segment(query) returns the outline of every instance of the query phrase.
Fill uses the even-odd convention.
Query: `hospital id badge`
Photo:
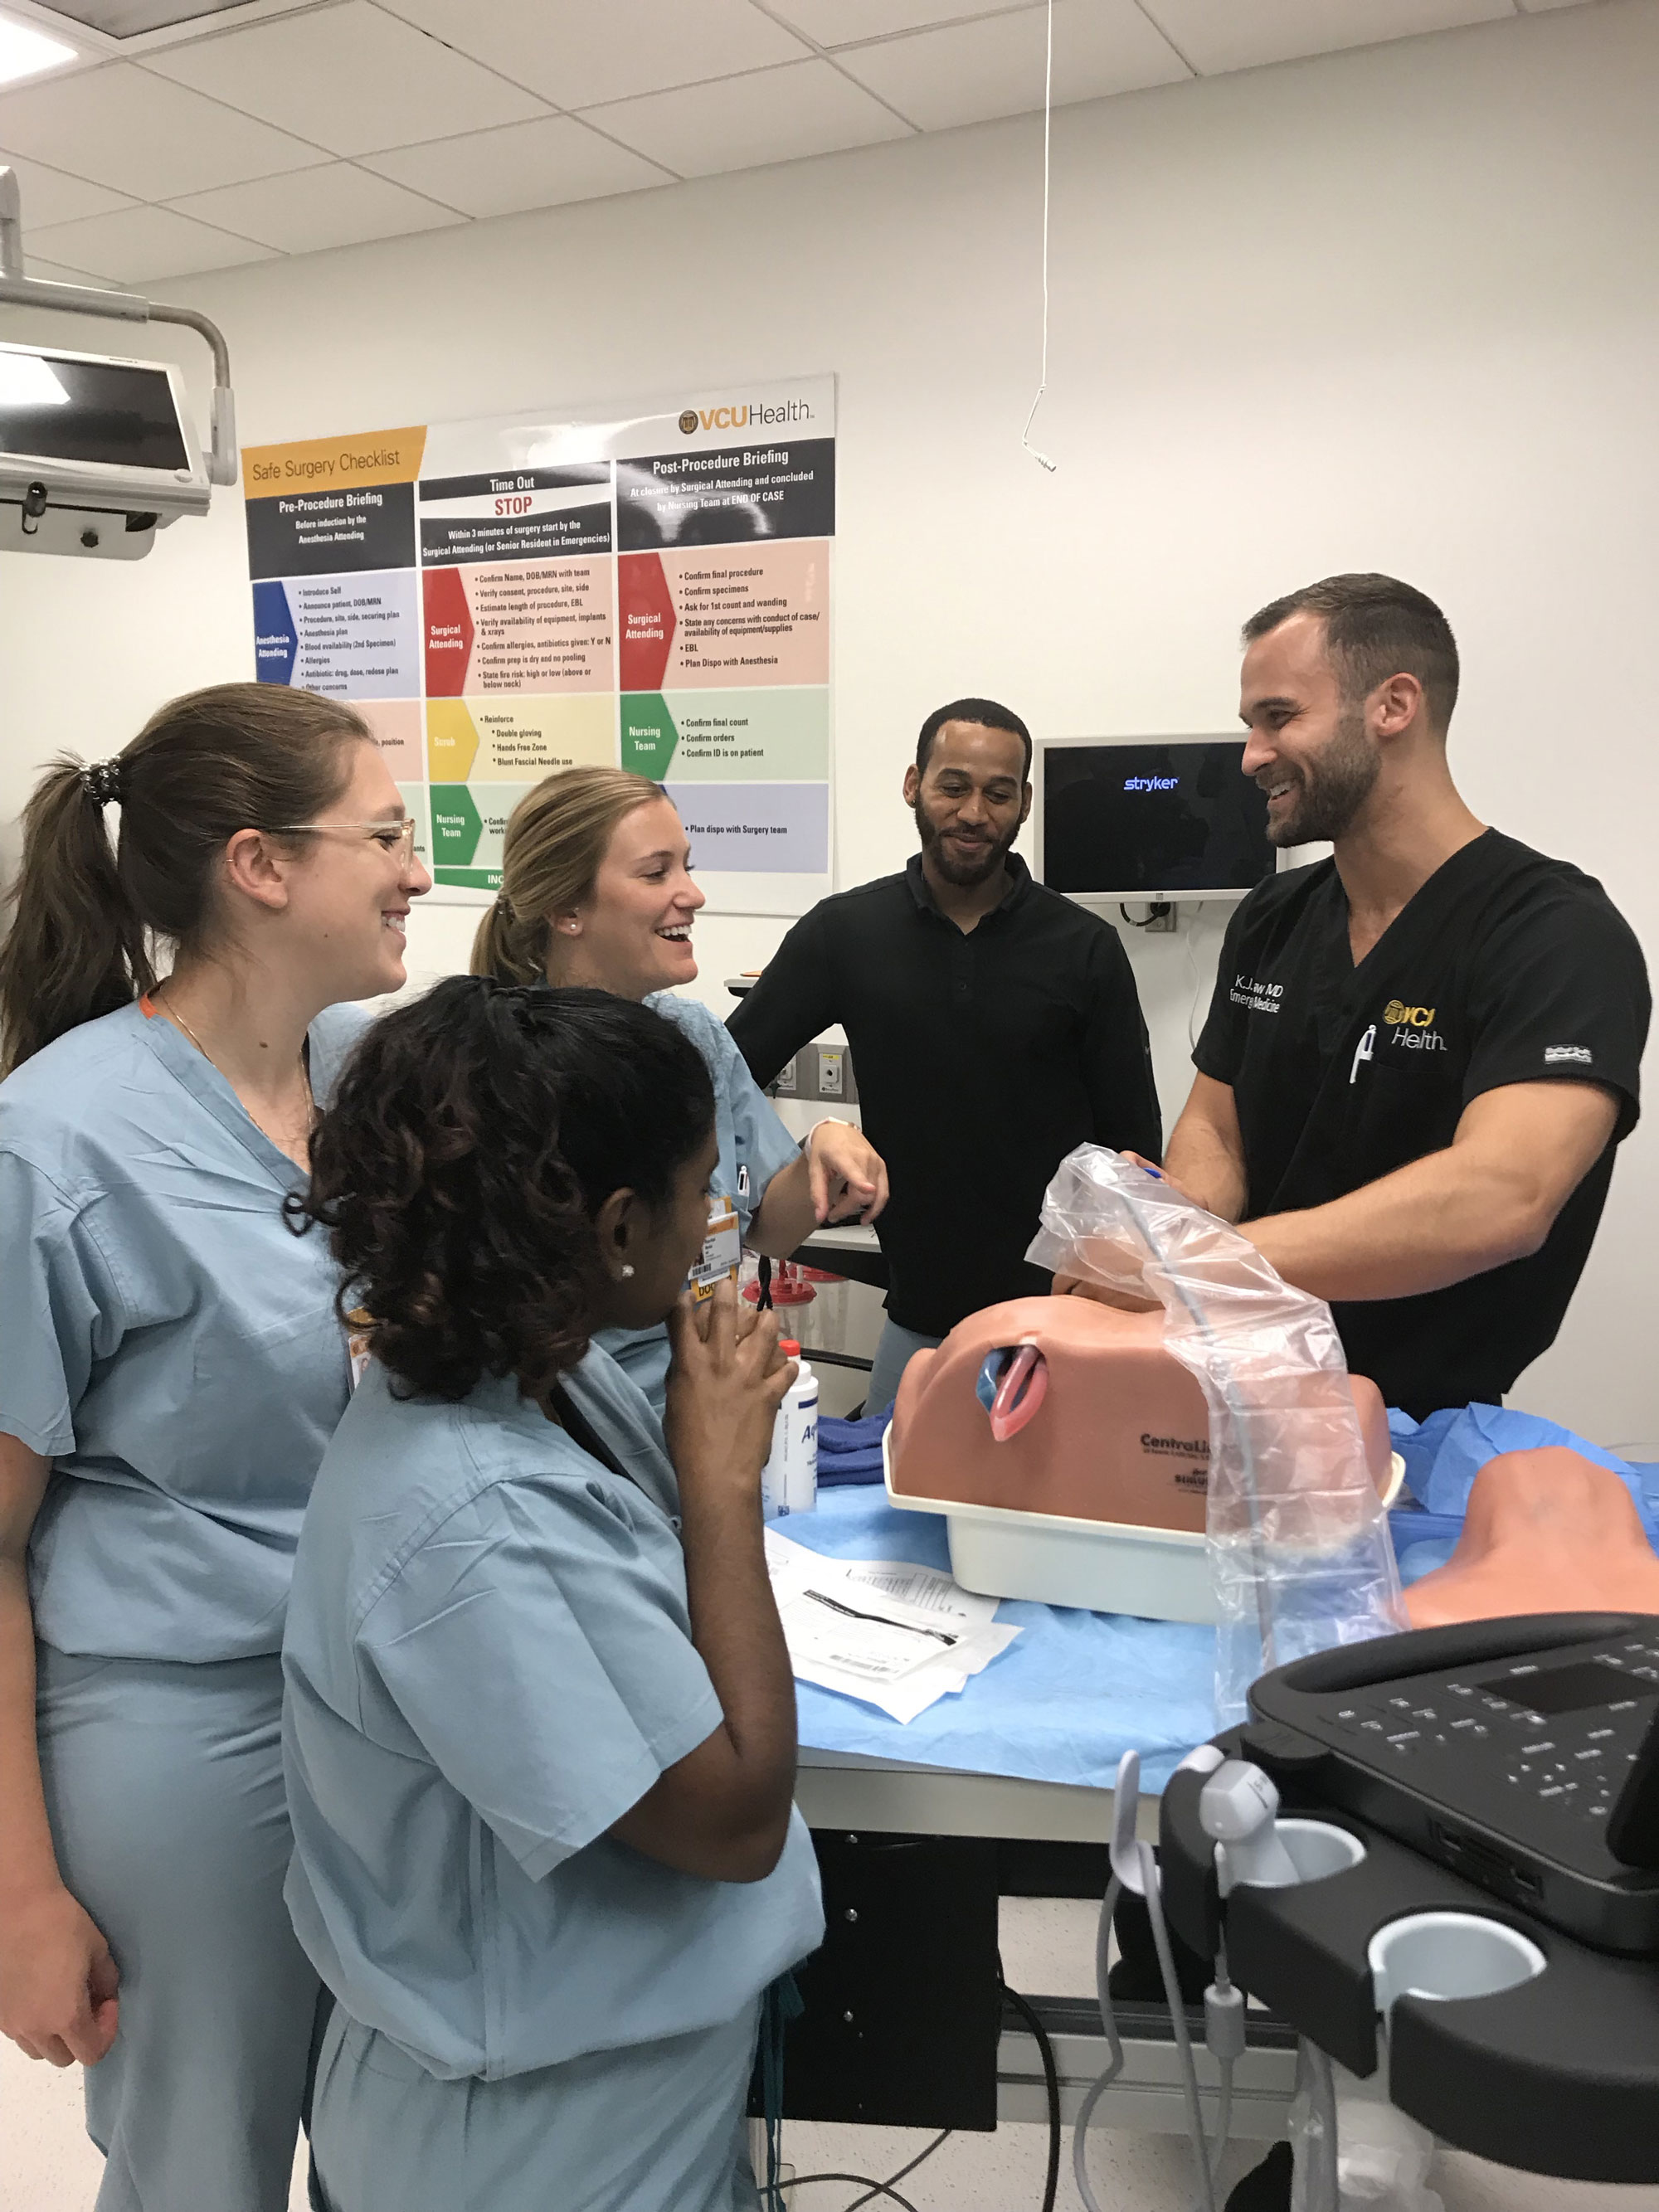
[[[372,1356],[372,1342],[373,1316],[362,1307],[354,1310],[348,1317],[348,1350],[350,1369],[350,1387],[354,1392],[362,1380]]]
[[[712,1296],[717,1285],[723,1279],[737,1280],[741,1263],[741,1237],[737,1212],[731,1199],[719,1195],[711,1200],[708,1228],[699,1258],[690,1270],[687,1284],[694,1297],[700,1303]]]

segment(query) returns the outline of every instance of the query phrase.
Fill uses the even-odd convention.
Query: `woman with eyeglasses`
[[[873,1221],[888,1201],[886,1166],[857,1126],[827,1116],[799,1144],[752,1077],[726,1028],[703,1004],[678,994],[698,975],[691,933],[706,896],[692,876],[689,838],[672,799],[648,779],[609,766],[571,769],[545,779],[519,802],[505,830],[501,890],[474,939],[471,972],[501,981],[594,988],[645,1004],[680,1026],[705,1060],[715,1095],[718,1156],[710,1198],[731,1203],[744,1244],[775,1258],[787,1257],[826,1220]],[[670,1355],[665,1330],[659,1328],[605,1335],[603,1343],[661,1413]]]
[[[97,2212],[284,2212],[320,1994],[281,1900],[290,1844],[280,1761],[281,1644],[293,1557],[311,1481],[349,1398],[352,1363],[325,1240],[290,1233],[282,1205],[306,1180],[312,1121],[362,1017],[349,1005],[401,986],[410,900],[429,888],[399,793],[364,723],[348,705],[305,692],[246,683],[173,700],[112,761],[54,763],[30,799],[13,925],[0,958],[0,2028],[30,2057],[85,2066],[88,2131],[106,2156]]]

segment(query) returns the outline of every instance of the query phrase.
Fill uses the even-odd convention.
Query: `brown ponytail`
[[[574,768],[548,778],[525,796],[514,811],[504,835],[502,891],[479,926],[472,949],[471,973],[509,983],[528,983],[545,979],[553,918],[581,904],[590,895],[616,826],[637,807],[664,795],[659,787],[641,776],[611,766]]]
[[[155,985],[152,950],[156,939],[196,951],[212,937],[215,865],[236,831],[311,821],[339,799],[350,775],[349,745],[370,739],[367,726],[349,704],[306,691],[248,683],[214,686],[167,702],[114,760],[87,769],[65,757],[52,763],[25,808],[23,860],[10,896],[15,917],[0,951],[0,1073],[9,1073],[71,1028],[123,1006]],[[103,809],[112,797],[121,805],[118,842],[112,850]]]

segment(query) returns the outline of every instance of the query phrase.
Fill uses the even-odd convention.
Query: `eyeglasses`
[[[353,822],[273,825],[271,834],[314,834],[343,830],[360,830],[382,845],[387,852],[397,852],[405,866],[413,862],[416,855],[416,821],[408,817],[400,822]]]

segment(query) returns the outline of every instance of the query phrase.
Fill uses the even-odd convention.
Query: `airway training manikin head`
[[[605,992],[454,976],[376,1023],[359,1044],[313,1139],[311,1189],[289,1202],[292,1215],[324,1224],[345,1279],[341,1312],[361,1307],[373,1316],[372,1348],[400,1393],[459,1401],[485,1376],[516,1376],[525,1395],[540,1401],[582,1358],[595,1331],[654,1326],[673,1308],[708,1231],[709,1182],[716,1161],[712,1086],[701,1054],[676,1026],[651,1011]]]

